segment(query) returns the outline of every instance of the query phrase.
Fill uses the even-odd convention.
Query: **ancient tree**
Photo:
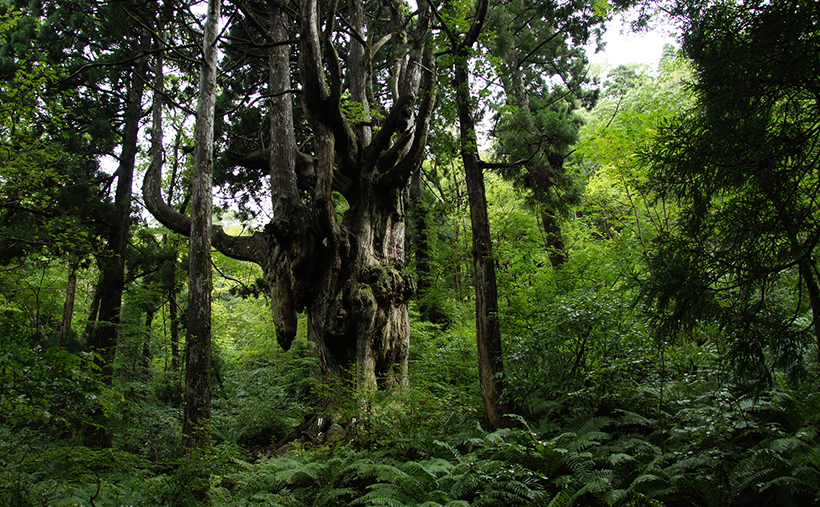
[[[405,269],[405,219],[411,177],[421,163],[435,97],[435,63],[430,43],[431,12],[426,4],[412,12],[406,4],[391,0],[334,2],[303,0],[299,4],[250,2],[239,7],[223,43],[230,65],[225,65],[224,102],[257,104],[240,110],[243,115],[255,111],[254,136],[240,135],[249,122],[236,121],[238,108],[231,113],[222,108],[224,151],[219,154],[221,174],[249,181],[269,178],[268,194],[271,218],[264,228],[242,236],[230,236],[217,226],[209,228],[213,247],[234,258],[260,264],[270,291],[277,341],[287,350],[297,333],[298,313],[305,313],[308,337],[316,346],[324,373],[356,381],[359,388],[371,389],[392,384],[406,385],[409,342],[407,303],[415,288],[414,277]],[[168,206],[162,198],[160,164],[154,163],[145,178],[144,195],[148,209],[162,223],[178,233],[191,234],[191,219]],[[232,78],[258,83],[255,89],[244,88],[245,96],[232,95]]]

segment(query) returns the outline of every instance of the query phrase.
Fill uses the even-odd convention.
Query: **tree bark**
[[[547,209],[542,209],[540,213],[545,236],[545,242],[548,254],[551,264],[554,269],[558,269],[566,262],[568,258],[560,226],[554,213]]]
[[[216,93],[217,51],[216,43],[221,0],[209,0],[205,28],[195,136],[192,199],[192,215],[189,245],[189,277],[188,316],[186,342],[186,356],[183,433],[182,446],[187,451],[210,448],[211,389],[211,291],[212,287],[211,252],[212,185],[214,120]]]
[[[106,252],[107,258],[103,259],[101,269],[102,273],[98,289],[100,297],[95,329],[91,335],[89,346],[102,357],[100,365],[104,380],[109,384],[112,380],[114,355],[116,349],[124,284],[125,254],[129,239],[133,176],[138,148],[138,135],[147,64],[147,55],[137,60],[133,69],[126,110],[122,149],[117,174],[118,181],[115,196],[115,214],[109,235],[108,247]]]
[[[815,271],[812,266],[813,262],[810,255],[800,259],[798,265],[799,269],[799,273],[805,284],[809,297],[810,306],[812,311],[812,323],[815,333],[815,337],[818,347],[818,359],[820,362],[820,288],[814,275]]]
[[[118,181],[115,196],[115,215],[110,229],[107,253],[108,257],[101,260],[101,276],[98,288],[99,299],[96,322],[88,340],[88,347],[98,354],[96,362],[99,367],[104,381],[110,386],[113,381],[113,366],[119,333],[120,313],[124,288],[125,256],[129,238],[133,175],[138,147],[138,137],[148,56],[141,56],[134,62],[128,94],[122,140],[122,148],[117,175]],[[98,408],[92,417],[96,422],[84,429],[83,441],[87,447],[109,447],[112,439],[105,429],[105,417]]]
[[[172,371],[176,373],[180,370],[179,337],[179,333],[178,302],[175,288],[169,291],[168,299],[169,307],[169,316],[171,323],[171,353],[172,357],[171,366]]]
[[[409,341],[408,299],[415,289],[415,278],[407,272],[404,248],[405,224],[410,175],[420,167],[435,98],[435,62],[429,40],[431,16],[429,5],[423,5],[413,35],[417,42],[402,61],[397,87],[402,96],[391,103],[377,130],[346,117],[342,109],[343,85],[357,82],[356,101],[370,101],[367,53],[371,46],[362,17],[354,21],[360,46],[349,59],[363,76],[342,76],[342,64],[332,41],[336,13],[332,4],[322,10],[326,20],[320,22],[318,0],[303,0],[298,25],[289,17],[293,14],[272,3],[270,15],[270,97],[268,101],[270,138],[262,162],[268,164],[271,178],[272,221],[250,236],[230,237],[220,227],[210,227],[213,246],[230,257],[259,263],[271,291],[271,308],[279,344],[287,350],[296,334],[298,312],[307,313],[307,335],[315,343],[324,375],[339,378],[364,390],[406,384]],[[280,42],[293,39],[297,29],[302,108],[310,128],[309,154],[300,152],[294,134],[290,48]],[[188,234],[190,219],[167,206],[162,200],[159,169],[153,166],[144,180],[145,203],[152,214],[172,230]],[[334,191],[347,200],[349,208],[340,220],[333,198]]]
[[[88,318],[86,324],[83,335],[83,342],[85,346],[90,348],[91,344],[91,340],[96,324],[101,294],[99,280],[98,282],[94,287],[94,293],[92,297],[92,301],[90,305]]]
[[[472,114],[472,98],[469,86],[469,54],[481,31],[488,6],[486,0],[480,0],[476,7],[476,13],[470,30],[461,42],[452,41],[455,55],[453,85],[455,89],[460,131],[461,155],[464,166],[468,193],[473,241],[473,257],[475,273],[476,317],[476,326],[479,378],[486,413],[493,429],[509,426],[511,421],[505,417],[510,408],[500,402],[503,386],[500,376],[503,366],[496,277],[489,223],[483,174],[483,164],[479,157],[475,121]]]
[[[72,326],[75,304],[77,276],[77,271],[79,264],[79,258],[72,256],[69,265],[69,275],[66,290],[66,298],[64,306],[63,316],[60,330],[59,343],[61,347],[66,348],[68,345],[68,341]]]
[[[145,338],[142,344],[142,366],[144,373],[144,378],[148,380],[151,376],[151,362],[152,358],[151,349],[151,335],[153,322],[155,315],[155,309],[150,309],[146,311],[145,330]]]

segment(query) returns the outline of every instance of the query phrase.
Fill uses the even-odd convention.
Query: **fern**
[[[820,449],[808,436],[814,432],[805,432],[806,440],[802,439],[797,436],[773,440],[766,446],[755,451],[735,467],[733,475],[733,491],[736,495],[746,491],[753,491],[761,495],[772,495],[793,502],[802,497],[820,499]]]
[[[328,457],[321,455],[299,459],[293,458],[278,458],[265,463],[256,474],[242,474],[231,479],[239,479],[244,483],[242,489],[245,495],[268,503],[319,507],[332,506],[346,506],[361,493],[354,481],[367,475],[372,468],[372,462],[353,454]]]
[[[367,470],[377,482],[367,487],[368,492],[354,501],[353,505],[427,506],[454,505],[492,506],[501,505],[530,505],[539,495],[540,475],[518,464],[487,458],[482,455],[492,449],[504,449],[505,443],[486,438],[476,444],[477,452],[463,455],[452,446],[439,443],[440,447],[453,454],[452,459],[437,458],[401,463],[371,465]]]
[[[571,506],[573,502],[576,497],[576,490],[570,488],[565,489],[561,489],[551,500],[547,505],[547,507],[567,507]]]

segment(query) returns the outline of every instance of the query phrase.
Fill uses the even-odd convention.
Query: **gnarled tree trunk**
[[[367,31],[361,0],[350,0],[351,30],[355,33],[344,56],[344,67],[332,43],[337,4],[323,5],[324,23],[320,23],[318,0],[302,0],[298,27],[291,11],[272,3],[265,37],[269,42],[269,142],[261,152],[236,157],[236,165],[266,166],[271,178],[272,219],[263,230],[242,238],[229,236],[219,227],[210,227],[213,246],[230,257],[259,263],[271,291],[273,317],[279,344],[287,350],[296,335],[299,312],[307,314],[307,335],[315,344],[324,373],[367,389],[406,384],[409,343],[408,301],[415,289],[414,277],[405,269],[404,241],[406,212],[411,174],[419,170],[435,99],[433,54],[429,46],[430,6],[423,5],[416,21],[397,24],[408,33],[371,41],[378,34]],[[395,39],[403,44],[409,39],[416,42],[398,54],[392,95],[383,118],[370,118],[373,85],[370,60],[379,47]],[[187,235],[190,219],[167,206],[161,197],[159,164],[152,164],[143,186],[147,208],[168,228]],[[310,141],[301,148],[296,144],[292,96],[291,47],[283,42],[297,38],[299,42],[298,79],[301,85],[302,105],[310,131]],[[356,119],[346,117],[341,103],[344,92],[364,112]],[[350,205],[340,220],[333,197],[335,191]]]

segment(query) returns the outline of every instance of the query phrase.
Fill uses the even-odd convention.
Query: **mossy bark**
[[[377,131],[365,123],[349,121],[342,110],[342,87],[349,82],[357,102],[373,101],[370,68],[371,42],[354,48],[346,60],[348,76],[342,78],[342,63],[327,33],[334,26],[322,24],[334,15],[332,3],[321,19],[317,0],[303,0],[297,21],[292,12],[271,4],[268,36],[271,41],[298,40],[298,63],[291,62],[291,50],[286,44],[270,44],[269,138],[275,140],[257,153],[234,157],[233,163],[267,167],[271,180],[272,219],[263,229],[248,236],[232,237],[215,225],[209,229],[214,248],[233,258],[259,263],[271,292],[271,309],[279,344],[287,350],[297,334],[298,314],[307,314],[307,335],[315,345],[325,376],[341,380],[361,390],[408,384],[407,361],[409,346],[408,300],[415,289],[415,279],[407,272],[404,248],[406,211],[411,175],[420,168],[435,97],[435,61],[429,41],[432,16],[429,5],[422,5],[414,32],[395,39],[417,38],[415,44],[402,45],[393,95]],[[157,219],[174,231],[189,235],[192,220],[166,205],[161,195],[160,156],[156,157],[143,186],[146,206]],[[293,69],[298,68],[303,112],[310,130],[309,152],[301,150],[295,139],[292,95]],[[358,14],[362,6],[353,1],[352,22],[362,30],[365,18]],[[333,200],[346,199],[348,208],[341,219]]]

